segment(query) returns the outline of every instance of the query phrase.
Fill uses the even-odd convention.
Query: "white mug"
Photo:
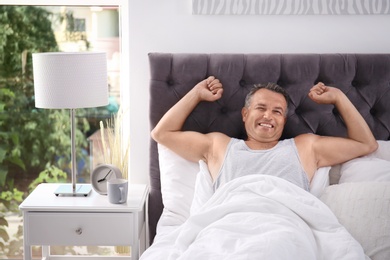
[[[124,179],[109,179],[107,183],[107,192],[108,198],[110,203],[117,204],[121,204],[126,202],[127,201],[128,189],[128,180]]]

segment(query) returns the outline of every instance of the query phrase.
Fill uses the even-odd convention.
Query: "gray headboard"
[[[259,83],[274,82],[285,88],[291,96],[291,104],[283,138],[293,137],[302,133],[313,133],[324,135],[346,136],[346,129],[337,111],[331,105],[317,105],[307,97],[308,90],[318,81],[340,88],[351,100],[366,120],[378,140],[390,140],[390,54],[213,54],[149,53],[150,71],[150,128],[154,127],[166,111],[188,92],[195,84],[211,75],[219,78],[224,87],[224,93],[222,99],[213,103],[201,103],[193,112],[185,123],[184,129],[197,131],[205,133],[215,131],[220,131],[233,137],[246,138],[241,117],[241,109],[243,105],[245,96],[253,84]],[[150,237],[152,242],[154,237],[157,223],[163,208],[161,196],[158,154],[156,143],[151,139],[150,148],[150,177],[149,218]]]

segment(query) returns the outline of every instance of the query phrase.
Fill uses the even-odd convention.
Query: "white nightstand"
[[[129,190],[127,203],[123,204],[113,204],[109,203],[107,196],[100,195],[93,190],[88,197],[58,197],[53,194],[59,184],[40,184],[23,202],[19,207],[23,211],[24,227],[24,260],[31,260],[31,245],[42,245],[42,251],[43,259],[64,259],[64,256],[58,256],[50,255],[50,245],[63,245],[86,246],[90,245],[103,246],[131,246],[131,260],[138,259],[147,246],[146,239],[146,202],[148,194],[148,187],[145,185],[129,185]],[[103,259],[109,259],[112,257],[106,257]],[[87,259],[92,259],[89,255]]]

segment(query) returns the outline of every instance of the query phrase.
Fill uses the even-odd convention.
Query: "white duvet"
[[[216,259],[221,260],[232,259],[236,260],[245,259],[268,259],[272,260],[281,259],[303,259],[350,260],[366,259],[362,247],[347,231],[339,222],[327,206],[314,196],[293,184],[277,177],[260,175],[254,175],[238,178],[228,183],[219,189],[202,207],[189,217],[185,223],[176,228],[172,228],[170,232],[162,232],[156,235],[154,244],[141,256],[141,260],[188,259]]]

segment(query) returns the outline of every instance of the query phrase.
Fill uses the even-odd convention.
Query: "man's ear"
[[[248,111],[249,110],[245,107],[243,107],[241,112],[242,116],[243,123],[244,122],[245,122],[247,117]]]

